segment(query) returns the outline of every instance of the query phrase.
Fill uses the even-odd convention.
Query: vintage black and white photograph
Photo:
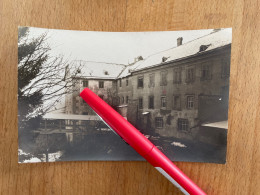
[[[230,66],[232,35],[232,28],[179,31],[145,32],[105,32],[61,30],[27,27],[18,27],[18,136],[19,146],[18,151],[19,163],[69,161],[122,161],[138,161],[144,159],[111,130],[82,99],[79,94],[86,87],[90,89],[106,102],[133,125],[169,158],[174,161],[221,163],[226,163]]]

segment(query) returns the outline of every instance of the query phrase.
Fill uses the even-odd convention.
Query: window
[[[126,102],[128,105],[129,100],[129,96],[126,96]]]
[[[99,88],[104,88],[104,81],[99,81]]]
[[[175,70],[174,68],[174,73],[173,78],[174,76],[173,81],[175,84],[180,84],[181,82],[181,68],[176,68]]]
[[[181,110],[181,106],[180,95],[174,95],[173,98],[173,109],[177,110]]]
[[[124,102],[124,97],[122,97],[122,105]]]
[[[139,109],[143,109],[143,98],[141,96],[139,99]]]
[[[156,117],[155,120],[155,127],[158,128],[163,128],[163,118],[161,117]]]
[[[226,78],[230,76],[230,67],[228,59],[222,59],[221,62],[222,66],[221,64],[221,78]]]
[[[83,87],[88,87],[88,80],[84,80],[83,83]]]
[[[178,130],[183,131],[188,131],[189,126],[188,128],[189,125],[188,124],[188,119],[184,119],[180,118],[178,120]]]
[[[138,79],[138,88],[143,88],[144,84],[143,80],[143,76],[139,76]]]
[[[154,96],[149,96],[149,109],[154,109]]]
[[[211,74],[210,65],[206,64],[205,64],[201,66],[201,80],[210,80],[211,78]]]
[[[166,86],[167,84],[167,71],[163,71],[161,72],[161,76],[160,85],[162,86]]]
[[[194,108],[194,97],[192,94],[191,96],[187,96],[187,108],[190,109]]]
[[[155,74],[153,73],[154,74],[150,74],[149,77],[149,87],[154,87],[155,85]]]
[[[119,83],[119,87],[122,87],[122,80],[120,78]]]
[[[126,79],[126,86],[128,86],[128,79]]]
[[[98,95],[102,100],[104,97],[104,95]]]
[[[166,98],[167,97],[163,96],[161,98],[161,106],[162,108],[166,108]]]
[[[193,68],[188,68],[186,71],[186,82],[189,83],[196,81],[195,80],[195,69]]]

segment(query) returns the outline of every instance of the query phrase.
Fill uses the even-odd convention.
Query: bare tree
[[[20,27],[18,37],[18,103],[19,109],[18,114],[20,123],[18,127],[21,127],[22,123],[36,117],[41,116],[47,112],[61,100],[66,93],[72,93],[73,85],[72,78],[80,74],[81,65],[73,63],[61,56],[51,56],[51,48],[47,41],[48,39],[47,32],[36,37],[30,37],[30,29],[27,27]]]

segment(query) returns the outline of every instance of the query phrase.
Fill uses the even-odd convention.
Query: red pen
[[[79,94],[86,102],[101,118],[110,128],[116,132],[122,139],[132,147],[144,158],[153,166],[160,172],[171,182],[181,190],[184,194],[199,195],[205,195],[206,193],[204,192],[190,179],[175,165],[154,145],[141,133],[132,125],[124,118],[104,101],[88,88],[86,88]]]

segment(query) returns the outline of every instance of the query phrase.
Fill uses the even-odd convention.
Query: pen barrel
[[[80,94],[80,95],[86,102],[104,121],[120,136],[132,147],[142,156],[144,156],[149,153],[152,149],[153,148],[153,144],[145,137],[132,125],[116,111],[98,96],[88,88],[85,88]]]
[[[184,192],[188,192],[185,194],[200,195],[205,195],[205,193],[194,183],[178,168],[159,150],[142,134],[132,125],[124,118],[104,101],[88,88],[86,88],[79,94],[86,102],[106,123],[120,136],[131,146],[142,156],[150,163],[162,173],[175,185],[180,188]],[[177,182],[177,186],[173,181]]]
[[[153,147],[153,148],[144,158],[150,163],[159,171],[171,182],[181,190],[184,194],[199,195],[205,195],[207,194],[203,191],[190,179],[175,165],[174,165],[172,161],[163,154],[157,147]]]

